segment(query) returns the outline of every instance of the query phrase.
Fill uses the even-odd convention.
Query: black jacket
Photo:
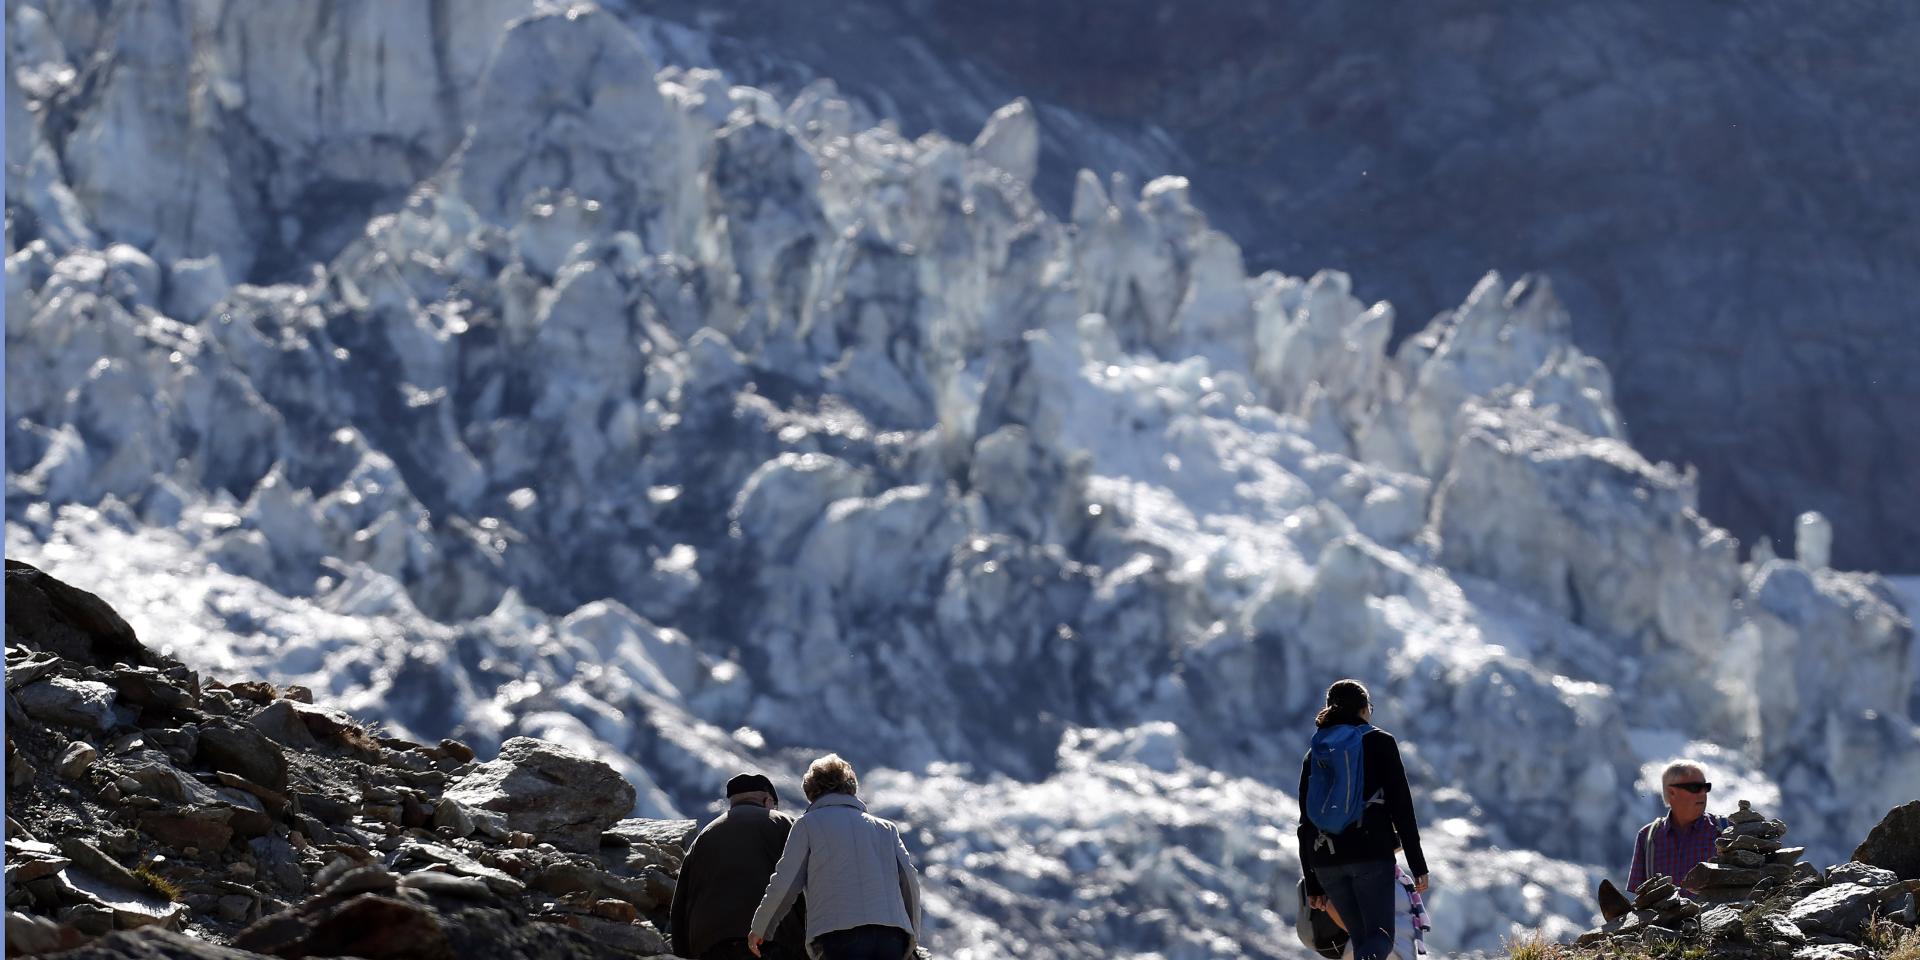
[[[1417,877],[1428,873],[1421,846],[1411,798],[1411,793],[1395,739],[1385,731],[1375,728],[1362,737],[1362,795],[1371,800],[1378,792],[1382,803],[1367,803],[1360,823],[1330,837],[1332,850],[1318,843],[1322,834],[1305,813],[1312,754],[1303,757],[1298,796],[1301,806],[1298,832],[1300,856],[1310,896],[1324,893],[1313,871],[1314,867],[1394,859],[1396,847],[1404,851],[1410,873]]]
[[[753,804],[739,804],[709,823],[694,839],[681,866],[671,906],[670,937],[675,956],[696,959],[721,941],[745,939],[795,820],[788,815]],[[804,906],[797,904],[769,940],[799,951],[804,949]]]

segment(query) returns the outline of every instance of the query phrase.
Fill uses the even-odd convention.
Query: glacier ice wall
[[[905,821],[932,883],[936,946],[957,956],[1291,956],[1293,785],[1308,722],[1329,679],[1363,677],[1406,747],[1436,863],[1436,941],[1445,949],[1488,949],[1521,927],[1565,934],[1591,919],[1583,893],[1650,813],[1647,773],[1680,751],[1703,755],[1726,788],[1776,808],[1829,860],[1920,783],[1912,623],[1884,580],[1773,558],[1741,563],[1735,542],[1698,513],[1693,476],[1633,451],[1603,366],[1581,352],[1547,280],[1488,278],[1390,354],[1391,307],[1357,301],[1344,274],[1247,276],[1236,245],[1193,208],[1184,179],[1080,176],[1069,217],[1050,218],[1032,200],[1039,117],[1016,101],[966,145],[869,123],[823,84],[784,101],[708,70],[659,69],[623,22],[590,6],[340,4],[313,23],[261,5],[33,4],[8,9],[7,507],[8,551],[110,598],[149,641],[205,668],[266,674],[420,737],[550,736],[608,758],[636,784],[640,814],[696,814],[731,767],[765,765],[790,782],[814,750],[837,748],[867,769],[875,801]],[[336,250],[290,283],[246,284],[319,248]]]

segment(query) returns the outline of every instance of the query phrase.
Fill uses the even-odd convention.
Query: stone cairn
[[[1693,932],[1704,922],[1700,917],[1712,905],[1746,902],[1784,881],[1818,874],[1812,866],[1798,860],[1805,848],[1784,846],[1781,841],[1788,831],[1785,823],[1754,811],[1749,801],[1742,800],[1717,840],[1714,859],[1696,866],[1681,881],[1659,874],[1644,882],[1632,902],[1632,912],[1581,937],[1577,942],[1587,946],[1629,933],[1660,939],[1674,939]]]
[[[1818,871],[1812,865],[1801,860],[1805,847],[1786,847],[1781,840],[1787,833],[1787,825],[1781,820],[1769,818],[1752,809],[1750,801],[1741,800],[1737,811],[1727,817],[1729,822],[1715,842],[1717,852],[1712,860],[1695,866],[1680,882],[1698,901],[1708,903],[1731,903],[1752,900],[1755,895],[1789,880],[1816,876]]]

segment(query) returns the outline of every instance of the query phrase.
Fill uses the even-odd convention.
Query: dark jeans
[[[698,960],[755,960],[744,939],[734,939],[719,942],[703,953]],[[802,953],[796,948],[790,948],[780,943],[770,941],[762,944],[760,960],[802,960]]]
[[[1355,960],[1382,960],[1393,950],[1396,933],[1395,889],[1394,863],[1389,860],[1315,867],[1316,878],[1338,912],[1349,933]]]
[[[911,936],[905,931],[895,927],[880,925],[866,925],[849,929],[829,932],[818,937],[815,942],[819,947],[824,960],[903,960],[911,946]]]

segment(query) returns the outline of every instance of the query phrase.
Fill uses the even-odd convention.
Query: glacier
[[[1194,207],[1187,180],[1079,174],[1069,214],[1053,217],[1034,200],[1041,115],[1023,100],[997,111],[972,143],[903,135],[819,82],[788,98],[654,59],[661,46],[592,5],[341,3],[315,24],[274,6],[19,3],[8,6],[7,553],[107,598],[150,644],[203,669],[268,676],[413,738],[462,737],[486,755],[514,735],[551,738],[612,763],[637,787],[636,816],[700,816],[733,768],[764,767],[790,787],[813,754],[836,749],[864,769],[877,810],[899,819],[926,872],[932,947],[950,957],[1293,957],[1297,761],[1327,682],[1361,677],[1406,751],[1435,873],[1433,942],[1443,951],[1486,951],[1530,930],[1561,938],[1590,924],[1592,883],[1621,872],[1660,765],[1683,753],[1708,762],[1724,806],[1744,797],[1785,816],[1817,862],[1838,862],[1891,805],[1920,795],[1920,691],[1910,583],[1828,568],[1814,534],[1788,558],[1742,546],[1700,513],[1694,474],[1635,452],[1603,365],[1580,350],[1548,279],[1488,277],[1391,351],[1392,306],[1360,302],[1343,273],[1248,275],[1237,245]]]

